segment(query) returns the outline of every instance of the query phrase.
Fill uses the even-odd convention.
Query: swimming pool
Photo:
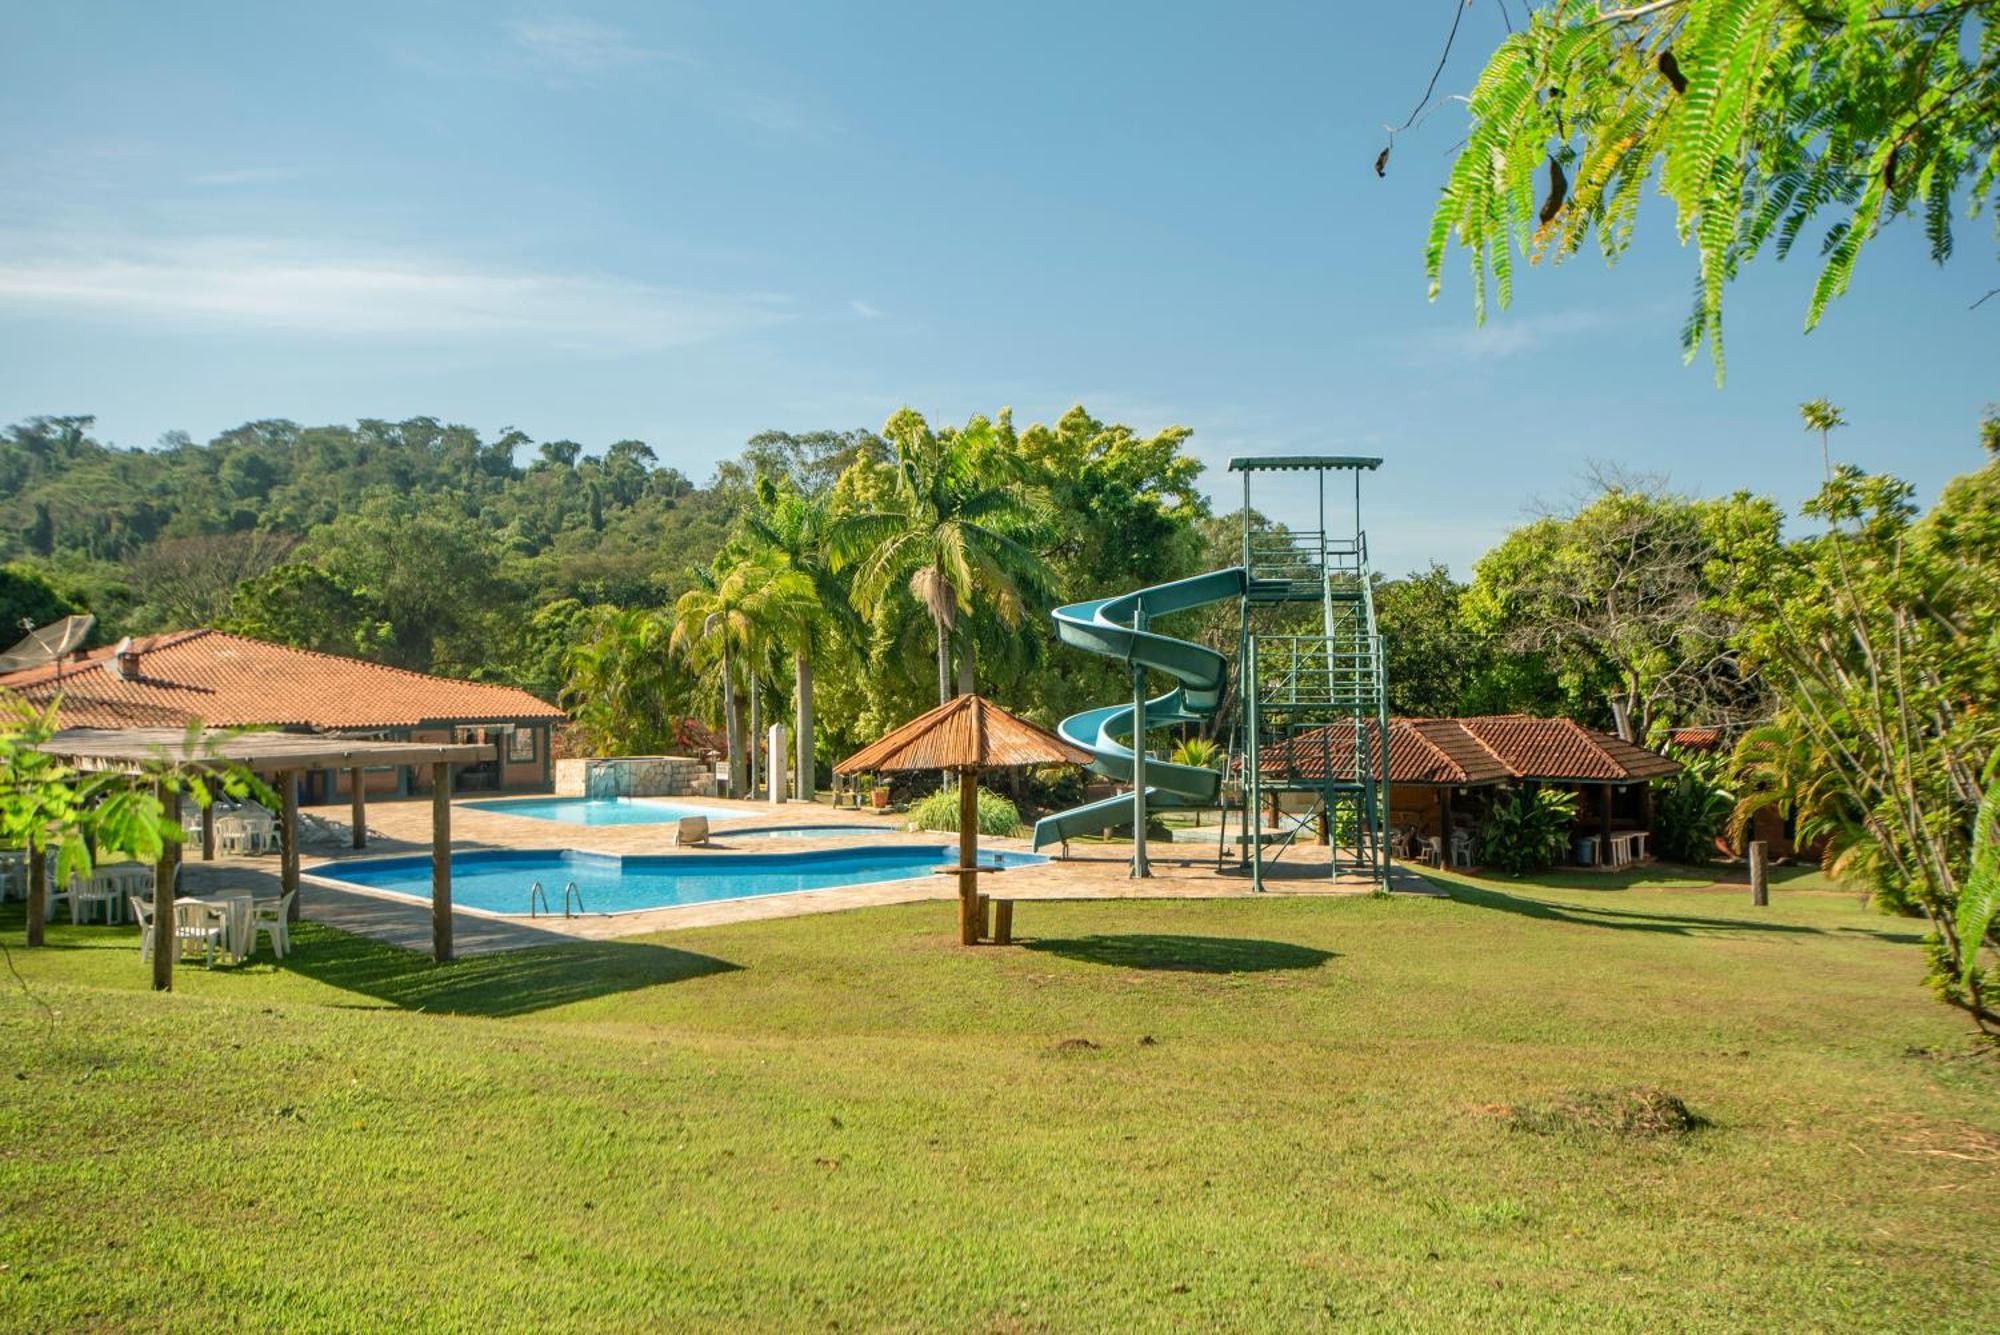
[[[571,850],[487,850],[452,855],[452,898],[456,905],[495,914],[527,915],[532,885],[539,881],[556,913],[562,912],[565,885],[574,881],[589,913],[599,915],[933,876],[936,868],[957,858],[955,846],[908,845],[729,855],[693,854],[624,857]],[[431,894],[431,861],[427,856],[374,859],[316,867],[312,874],[361,887],[428,901]],[[1047,863],[1046,856],[990,849],[981,853],[981,865],[1014,867]]]
[[[741,810],[685,803],[608,798],[559,797],[485,800],[462,803],[467,808],[533,819],[591,826],[672,823],[686,816],[703,816],[712,821],[740,819],[753,813]]]

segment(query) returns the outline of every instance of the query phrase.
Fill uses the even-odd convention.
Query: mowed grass
[[[58,927],[49,950],[20,950],[19,905],[0,924],[33,997],[0,976],[0,1322],[12,1328],[615,1328],[654,1325],[990,1329],[1359,1325],[1400,1329],[2000,1329],[2000,1075],[1957,1018],[1924,993],[1914,927],[1828,894],[1784,894],[1766,911],[1713,892],[1576,890],[1452,881],[1453,898],[1026,904],[1017,918],[1026,947],[961,951],[945,903],[802,918],[433,965],[310,925],[283,966],[180,970],[173,995],[150,994],[129,930]],[[1646,1086],[1673,1093],[1708,1125],[1686,1133],[1631,1134],[1563,1120],[1573,1096]]]

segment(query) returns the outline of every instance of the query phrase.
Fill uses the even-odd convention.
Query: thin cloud
[[[1425,331],[1412,341],[1412,352],[1425,361],[1442,356],[1455,361],[1496,361],[1527,355],[1563,339],[1601,331],[1626,322],[1600,311],[1579,309],[1540,315],[1492,319],[1482,327],[1468,323],[1454,328]]]
[[[212,171],[195,174],[187,178],[190,184],[201,186],[228,187],[275,183],[297,179],[302,174],[295,168],[246,168]]]
[[[849,303],[851,311],[858,317],[865,320],[872,320],[881,318],[885,312],[865,301],[860,299],[854,299]]]
[[[627,353],[690,345],[753,331],[791,318],[790,302],[768,294],[714,293],[577,274],[479,267],[408,254],[371,254],[220,238],[157,246],[98,245],[60,250],[7,237],[0,250],[0,312],[101,321],[126,326],[268,331],[335,340],[493,342],[577,351]]]
[[[511,43],[525,57],[548,72],[571,77],[592,78],[666,61],[686,63],[685,58],[673,52],[643,46],[624,30],[583,18],[555,16],[537,19],[516,19],[502,25]]]

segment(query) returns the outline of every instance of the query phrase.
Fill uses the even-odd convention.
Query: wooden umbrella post
[[[959,771],[960,797],[959,832],[960,867],[959,876],[961,944],[968,946],[976,945],[980,938],[978,917],[977,860],[977,843],[978,837],[976,768],[966,767]]]

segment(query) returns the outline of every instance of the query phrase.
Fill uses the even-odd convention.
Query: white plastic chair
[[[675,846],[705,846],[709,839],[708,819],[704,816],[684,816],[679,819],[675,840]]]
[[[195,948],[200,948],[206,967],[213,967],[216,954],[224,945],[227,923],[226,914],[210,905],[183,902],[175,904],[175,937],[178,957],[185,960]]]
[[[253,899],[245,952],[247,956],[254,954],[260,932],[269,938],[275,958],[281,959],[289,952],[289,916],[297,891],[288,892],[278,899]]]
[[[87,879],[73,880],[69,892],[72,922],[81,923],[94,915],[97,909],[102,908],[105,925],[116,925],[120,916],[120,901],[124,897],[112,878],[94,874]]]
[[[47,860],[43,890],[45,896],[44,921],[51,923],[55,922],[58,905],[70,904],[73,923],[76,910],[72,901],[73,881],[59,881],[53,856]]]
[[[128,897],[134,919],[139,924],[140,938],[139,946],[142,962],[151,960],[153,954],[154,920],[153,904],[137,895]]]

